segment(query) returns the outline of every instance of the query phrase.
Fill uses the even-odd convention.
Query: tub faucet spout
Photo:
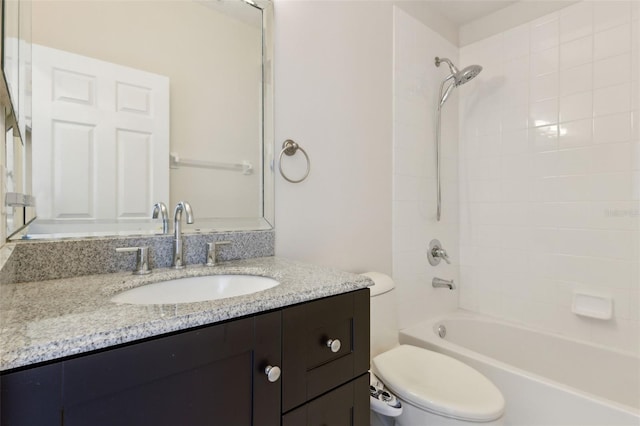
[[[456,287],[453,279],[451,280],[447,280],[435,277],[434,277],[432,281],[432,286],[435,288],[447,288],[453,291]]]
[[[186,212],[186,220],[187,224],[193,224],[193,215],[191,207],[189,203],[185,201],[181,201],[176,206],[174,212],[174,246],[173,267],[176,269],[181,269],[185,267],[185,264],[183,258],[183,246],[181,226],[182,211]]]

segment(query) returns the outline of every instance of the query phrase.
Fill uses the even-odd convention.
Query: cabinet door
[[[369,400],[369,375],[366,374],[284,415],[282,426],[368,426],[370,421]]]
[[[0,424],[4,426],[29,426],[36,425],[41,426],[60,425],[62,420],[62,370],[61,363],[58,363],[2,375],[0,379]]]
[[[64,362],[64,422],[65,426],[136,425],[252,425],[253,318],[248,318],[106,351]]]

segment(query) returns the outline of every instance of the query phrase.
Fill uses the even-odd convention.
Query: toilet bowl
[[[391,418],[372,403],[372,424],[390,426],[443,426],[458,425],[496,426],[503,425],[502,418],[505,406],[504,398],[498,388],[478,371],[459,361],[443,354],[409,345],[399,345],[397,337],[397,322],[395,318],[394,284],[391,278],[383,274],[373,272],[364,274],[373,280],[375,285],[371,287],[371,370],[388,391],[396,396],[402,404],[402,409],[397,417]]]

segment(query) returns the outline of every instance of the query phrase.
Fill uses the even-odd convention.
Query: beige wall
[[[171,171],[171,200],[161,200],[174,205],[181,199],[190,201],[197,217],[214,216],[256,217],[260,212],[260,128],[255,124],[260,113],[259,95],[261,71],[261,29],[227,17],[196,2],[184,1],[136,1],[132,2],[110,1],[38,1],[33,3],[33,42],[55,48],[167,76],[171,83],[171,149],[184,158],[234,163],[249,159],[257,171],[249,177],[237,172],[190,168]]]

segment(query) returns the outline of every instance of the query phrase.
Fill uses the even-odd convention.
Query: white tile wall
[[[514,320],[616,348],[640,352],[640,133],[639,2],[617,1],[584,1],[529,23],[460,49],[460,65],[480,63],[486,70],[459,91],[460,261],[460,307]],[[613,298],[615,316],[610,322],[580,317],[571,313],[573,291],[586,291]]]
[[[454,63],[458,63],[458,49],[429,28],[400,9],[394,7],[393,169],[393,277],[397,287],[397,298],[400,329],[440,313],[456,309],[458,302],[458,292],[432,288],[431,283],[434,276],[458,281],[458,140],[458,101],[456,93],[449,98],[442,111],[442,138],[443,220],[438,223],[435,218],[435,204],[436,192],[435,169],[434,116],[440,83],[449,73],[447,66],[436,67],[433,60],[437,56],[450,58]],[[426,253],[428,242],[437,237],[444,245],[453,260],[453,265],[440,264],[436,269],[428,264]],[[500,120],[499,109],[493,108],[490,125],[499,127]],[[479,141],[485,148],[499,152],[499,147],[492,141]],[[526,43],[528,49],[528,32]]]

